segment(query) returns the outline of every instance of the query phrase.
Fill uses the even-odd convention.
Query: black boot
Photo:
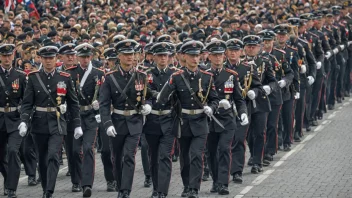
[[[82,191],[82,187],[78,184],[73,184],[72,187],[72,192],[81,192]]]
[[[260,165],[256,164],[254,164],[251,170],[251,173],[256,174],[257,174],[263,171],[263,169]]]
[[[220,186],[219,184],[218,190],[218,194],[221,195],[228,195],[229,193],[228,187],[225,185],[221,184]]]
[[[16,191],[10,190],[8,190],[8,198],[17,198]]]
[[[38,184],[35,177],[28,177],[28,186],[36,186]]]
[[[196,189],[192,189],[189,194],[188,198],[199,198],[198,194],[198,190]]]
[[[115,192],[116,190],[116,182],[114,181],[108,181],[107,184],[107,192]]]
[[[182,194],[181,192],[181,197],[188,197],[190,190],[188,187],[184,187]]]
[[[233,179],[234,183],[242,184],[243,183],[243,179],[242,174],[241,172],[236,172],[238,173],[233,174]]]
[[[218,192],[218,185],[215,183],[213,183],[212,188],[210,190],[211,193],[215,193]]]
[[[83,189],[83,197],[91,197],[92,191],[91,187],[89,186],[84,186]]]
[[[297,142],[301,142],[301,139],[299,135],[299,132],[295,132],[294,137],[294,141]]]
[[[247,164],[248,166],[252,166],[253,164],[253,159],[254,158],[250,157]]]
[[[144,183],[144,187],[149,188],[151,186],[152,182],[151,177],[150,176],[146,176],[145,179]]]

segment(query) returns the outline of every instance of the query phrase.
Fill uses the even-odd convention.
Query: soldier
[[[78,100],[71,79],[70,74],[63,72],[59,72],[55,70],[57,58],[58,48],[54,46],[46,46],[39,49],[38,54],[42,57],[43,69],[29,74],[28,77],[28,83],[25,92],[21,110],[21,122],[18,128],[21,136],[24,136],[27,132],[27,127],[30,121],[30,115],[34,106],[36,111],[33,116],[32,121],[32,128],[31,132],[35,143],[38,147],[40,173],[42,181],[41,183],[44,192],[43,197],[50,198],[54,192],[56,180],[59,169],[59,153],[61,149],[63,139],[63,135],[67,134],[66,128],[67,124],[63,116],[68,106],[75,127],[74,134],[75,138],[79,138],[83,133],[80,124]]]
[[[226,55],[227,58],[224,66],[232,70],[235,69],[236,63],[237,65],[240,60],[240,55],[241,57],[243,50],[242,52],[243,45],[242,41],[234,38],[229,40],[225,43],[227,44]]]
[[[324,62],[317,62],[317,72],[316,79],[313,86],[311,113],[310,117],[312,121],[311,125],[315,126],[319,125],[317,119],[322,119],[322,112],[318,112],[323,109],[322,108],[321,101],[324,96],[325,92],[323,86],[326,76],[326,71],[330,71],[330,63],[326,57],[329,55],[329,57],[333,54],[330,51],[331,49],[326,37],[322,31],[321,32],[322,26],[322,16],[318,13],[314,15],[314,25],[310,30],[313,36],[313,34],[318,36],[321,43],[322,48],[325,55],[323,57]]]
[[[308,87],[306,96],[309,96],[306,101],[306,106],[307,106],[305,115],[304,119],[304,123],[307,131],[311,131],[311,126],[315,120],[315,109],[317,108],[321,86],[321,80],[322,72],[321,68],[324,61],[324,52],[322,48],[322,43],[318,35],[312,32],[312,28],[314,23],[313,19],[313,15],[310,13],[300,15],[300,19],[307,20],[305,31],[302,30],[302,28],[299,28],[299,37],[307,40],[311,46],[312,52],[316,60],[316,72],[315,78],[309,80],[312,84]]]
[[[105,58],[107,61],[107,65],[105,67],[105,71],[108,72],[115,70],[116,70],[117,53],[115,49],[113,48],[107,48],[106,50],[105,48],[103,55],[104,53]]]
[[[66,153],[68,164],[68,171],[66,174],[67,176],[71,176],[71,172],[73,169],[72,170],[74,160],[73,151],[74,130],[75,126],[71,116],[68,111],[65,115],[65,118],[67,122],[67,134],[65,137],[65,145]],[[74,66],[75,61],[76,57],[76,52],[74,49],[76,45],[72,43],[68,43],[59,48],[59,56],[60,62],[61,60],[63,64],[59,67],[57,67],[57,70],[66,72],[69,68]],[[73,179],[73,177],[71,177],[71,182]]]
[[[226,48],[226,42],[219,40],[214,40],[207,45],[206,48],[209,53],[209,58],[212,69],[206,70],[214,75],[214,84],[220,99],[218,111],[215,114],[215,116],[225,128],[223,128],[212,120],[209,124],[209,128],[210,132],[208,136],[207,141],[209,156],[208,161],[211,170],[213,181],[213,185],[210,191],[212,193],[217,193],[221,195],[229,195],[228,182],[228,176],[230,172],[231,156],[231,144],[235,133],[237,114],[241,119],[241,125],[247,125],[248,123],[247,109],[246,104],[242,96],[238,79],[238,74],[233,70],[224,67],[224,55]]]
[[[352,42],[352,16],[351,18],[352,10],[352,2],[350,1],[345,1],[342,6],[341,13],[341,19],[345,22],[346,28],[348,31],[348,35],[346,35],[348,40],[348,47],[347,45],[348,51],[348,58],[345,70],[344,82],[344,86],[345,90],[344,96],[349,97],[350,97],[351,85],[351,79],[350,75],[352,66],[352,56],[352,45],[349,44]]]
[[[26,84],[26,75],[25,73],[14,68],[12,63],[14,56],[15,45],[11,44],[0,44],[0,90],[1,95],[0,100],[0,115],[1,119],[0,124],[0,171],[3,175],[5,184],[4,188],[5,194],[12,198],[17,198],[16,194],[21,168],[21,162],[19,156],[19,150],[23,139],[20,135],[17,127],[19,125],[20,121],[19,109],[23,98]]]
[[[304,32],[306,32],[306,23],[304,19],[297,21],[298,29],[298,42],[303,46],[305,54],[306,64],[306,73],[301,73],[300,80],[300,97],[298,101],[297,100],[295,115],[296,119],[294,135],[294,140],[298,142],[303,135],[303,130],[302,132],[303,125],[303,121],[307,114],[307,112],[310,112],[309,106],[306,104],[310,104],[311,98],[311,85],[313,84],[316,77],[316,60],[311,50],[310,44],[303,35]]]
[[[201,180],[203,167],[202,168],[203,157],[207,135],[209,130],[208,125],[207,116],[212,117],[214,120],[213,113],[218,107],[219,99],[215,90],[214,87],[212,74],[199,69],[200,53],[204,47],[202,43],[198,41],[191,40],[183,44],[180,50],[184,53],[185,66],[180,71],[173,74],[163,88],[159,94],[157,102],[165,105],[169,99],[171,94],[176,94],[180,101],[182,109],[182,115],[181,136],[179,139],[181,154],[180,162],[181,164],[181,175],[184,187],[181,197],[197,198]]]
[[[288,39],[288,26],[282,25],[278,25],[274,27],[274,32],[277,34],[278,42],[276,47],[281,50],[285,50],[285,58],[293,72],[293,80],[290,85],[285,79],[278,81],[280,88],[284,88],[285,87],[289,89],[290,94],[284,95],[287,96],[283,98],[283,104],[281,114],[281,123],[279,120],[279,132],[282,132],[282,143],[279,139],[279,145],[280,147],[283,143],[284,151],[290,151],[291,142],[292,138],[294,107],[294,99],[299,97],[299,70],[297,49],[289,46],[286,43]]]
[[[83,187],[83,197],[90,197],[94,179],[95,165],[94,143],[95,143],[97,135],[98,123],[100,120],[98,113],[99,108],[98,95],[101,83],[102,76],[104,75],[104,72],[94,67],[93,66],[91,61],[94,49],[94,47],[89,44],[85,43],[75,47],[76,54],[79,64],[71,67],[67,69],[68,73],[72,76],[72,79],[75,84],[77,94],[80,106],[80,117],[82,121],[83,137],[73,140],[73,160],[71,175],[73,185],[72,188],[72,192],[81,192]]]
[[[167,196],[172,172],[172,165],[171,156],[176,134],[174,134],[173,127],[174,122],[178,119],[175,115],[176,112],[171,113],[174,107],[173,106],[176,102],[175,100],[169,101],[165,104],[156,103],[156,98],[153,98],[151,102],[153,107],[151,113],[146,118],[146,122],[143,128],[143,132],[149,146],[151,176],[153,183],[153,191],[152,198],[165,197]],[[164,42],[159,42],[150,47],[150,52],[153,53],[153,59],[156,67],[151,69],[148,75],[148,80],[150,89],[155,92],[159,92],[170,77],[176,70],[168,67],[168,62],[171,46],[173,44]]]
[[[261,38],[254,35],[250,35],[243,38],[243,40],[247,42],[247,47],[245,44],[245,59],[249,64],[253,64],[253,69],[257,71],[258,78],[263,87],[262,88],[264,91],[264,95],[260,96],[259,100],[264,98],[264,102],[268,100],[267,96],[277,89],[277,82],[273,70],[273,64],[267,56],[261,56],[257,48],[261,41],[256,41]],[[264,138],[266,135],[266,131],[261,125],[257,126],[257,122],[253,122],[249,127],[248,137],[247,135],[249,150],[250,148],[251,157],[249,160],[248,164],[253,166],[251,172],[256,174],[262,170],[265,139]],[[269,111],[266,109],[268,104],[265,102],[263,105],[260,100],[261,106],[255,107],[257,112],[252,113],[253,119],[258,119],[258,121],[264,118],[266,122]],[[253,100],[253,107],[256,106],[256,102]],[[263,165],[269,165],[271,162],[267,162]],[[269,110],[271,108],[269,102]],[[243,85],[246,86],[246,84]]]
[[[114,175],[117,182],[117,188],[119,191],[118,198],[128,198],[130,194],[132,187],[135,164],[135,153],[142,130],[143,124],[143,115],[148,115],[151,111],[151,106],[144,101],[150,96],[146,86],[146,75],[140,71],[134,68],[134,51],[135,47],[138,43],[133,40],[127,39],[117,43],[115,48],[118,53],[118,57],[120,61],[117,69],[106,74],[105,82],[102,85],[99,98],[100,106],[100,112],[103,124],[110,139],[115,175]],[[113,112],[111,115],[111,104],[113,107]],[[115,128],[119,129],[116,132]]]
[[[290,95],[289,90],[286,86],[275,89],[269,96],[271,107],[271,111],[268,115],[266,137],[265,153],[263,161],[264,165],[268,161],[273,161],[273,155],[275,155],[277,151],[278,139],[278,124],[280,113],[282,106],[283,102],[283,98],[287,98],[287,95]],[[278,81],[284,80],[288,86],[291,84],[293,79],[293,72],[285,58],[285,51],[274,48],[274,40],[276,35],[273,31],[269,30],[263,30],[257,34],[261,35],[264,42],[262,55],[267,56],[274,64],[274,68],[273,68],[277,82]]]

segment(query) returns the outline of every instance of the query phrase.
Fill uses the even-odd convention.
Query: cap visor
[[[94,54],[91,53],[81,53],[77,54],[77,56],[90,56]]]
[[[195,50],[197,51],[186,51],[183,53],[188,54],[195,55],[200,54],[200,50]]]

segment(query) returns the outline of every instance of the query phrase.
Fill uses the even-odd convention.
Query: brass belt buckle
[[[47,107],[47,112],[51,112],[51,107]]]
[[[6,113],[10,112],[10,107],[6,106],[5,108],[4,106],[4,112]]]
[[[126,111],[123,111],[123,115],[125,116],[129,116],[129,114],[130,114],[128,110],[124,110]]]
[[[159,110],[158,115],[162,115],[162,110]]]
[[[195,115],[195,113],[196,111],[192,109],[191,111],[190,109],[190,115]]]

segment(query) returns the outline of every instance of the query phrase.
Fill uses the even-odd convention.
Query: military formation
[[[95,154],[97,147],[100,153],[108,192],[116,192],[117,198],[128,198],[133,190],[136,150],[141,147],[142,161],[145,177],[144,187],[153,187],[151,198],[167,198],[173,173],[172,163],[180,163],[180,172],[184,188],[180,197],[197,198],[201,188],[201,182],[212,178],[211,193],[227,196],[230,192],[229,182],[242,183],[244,167],[249,164],[252,174],[260,174],[274,159],[277,152],[289,152],[294,142],[300,142],[304,131],[309,132],[313,126],[318,126],[325,113],[350,95],[352,58],[352,2],[347,1],[342,4],[287,18],[282,15],[276,24],[267,15],[263,15],[261,29],[251,27],[252,15],[240,21],[238,29],[220,34],[214,30],[208,37],[201,28],[194,34],[180,33],[176,39],[168,34],[158,35],[145,44],[120,34],[114,35],[107,47],[65,36],[58,40],[55,33],[40,43],[31,41],[29,33],[24,40],[19,36],[15,37],[11,31],[3,33],[0,50],[0,170],[4,178],[4,195],[10,198],[16,198],[22,162],[28,177],[28,186],[42,185],[43,198],[53,197],[63,151],[67,154],[68,172],[72,185],[71,193],[82,193],[82,197],[90,197],[94,194]],[[245,159],[246,147],[250,153],[250,159]]]

